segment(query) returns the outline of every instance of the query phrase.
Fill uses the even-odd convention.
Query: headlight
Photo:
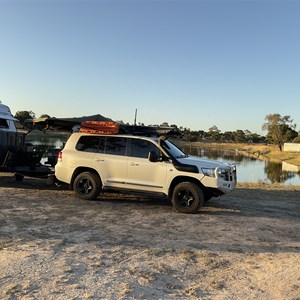
[[[201,168],[202,171],[205,176],[214,177],[215,177],[215,168]]]
[[[229,180],[228,177],[228,172],[229,170],[222,168],[218,168],[217,170],[217,174],[219,178],[223,178],[225,180]]]

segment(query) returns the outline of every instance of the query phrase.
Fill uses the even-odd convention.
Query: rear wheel
[[[174,189],[172,199],[172,204],[176,211],[184,213],[196,213],[203,204],[204,200],[204,195],[201,189],[195,184],[191,182],[182,182],[178,184],[177,184]]]
[[[95,174],[91,172],[85,172],[78,174],[74,181],[73,188],[77,196],[83,199],[88,200],[96,199],[99,195],[101,191],[101,183],[99,177]]]

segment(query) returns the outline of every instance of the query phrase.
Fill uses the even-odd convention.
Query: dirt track
[[[135,196],[112,194],[105,194],[97,201],[85,201],[75,198],[72,192],[63,187],[47,187],[45,181],[25,178],[24,182],[16,183],[10,174],[0,174],[0,299],[7,299],[276,299],[300,299],[300,222],[300,187],[289,187],[247,184],[239,185],[237,189],[220,199],[214,199],[196,215],[175,214],[170,204],[162,199],[143,198]]]

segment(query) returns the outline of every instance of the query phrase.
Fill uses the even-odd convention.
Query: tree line
[[[207,132],[201,130],[197,131],[192,131],[188,129],[179,128],[182,132],[185,139],[190,142],[204,141],[215,142],[225,142],[248,143],[269,143],[277,145],[280,151],[282,151],[284,143],[289,142],[300,143],[300,132],[295,131],[296,125],[293,121],[290,116],[282,116],[278,113],[266,115],[265,122],[262,126],[262,130],[267,132],[266,136],[262,136],[252,132],[248,130],[241,130],[221,132],[216,125],[212,126]],[[167,125],[167,123],[163,123],[162,125]],[[172,126],[178,127],[175,125],[171,125]]]
[[[247,130],[241,130],[221,132],[218,127],[214,125],[207,131],[200,130],[194,131],[175,124],[169,125],[166,121],[158,126],[163,126],[172,127],[179,131],[183,140],[190,142],[201,142],[244,143],[269,143],[277,145],[280,151],[282,151],[283,145],[286,142],[300,143],[300,132],[295,131],[296,125],[289,115],[283,116],[277,113],[265,115],[265,121],[262,125],[262,130],[268,133],[264,136],[260,135]],[[15,115],[22,125],[30,129],[33,129],[33,124],[32,120],[35,119],[35,114],[31,111],[18,111]],[[42,118],[46,118],[50,115],[44,114],[39,117]],[[144,125],[143,123],[139,123],[139,125]]]

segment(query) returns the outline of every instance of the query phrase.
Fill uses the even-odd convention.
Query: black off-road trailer
[[[41,164],[41,160],[43,156],[44,151],[43,150],[33,146],[25,143],[25,133],[17,132],[0,131],[0,172],[10,172],[15,173],[16,180],[22,180],[24,176],[47,178],[49,175],[54,173],[53,169],[47,166]]]

